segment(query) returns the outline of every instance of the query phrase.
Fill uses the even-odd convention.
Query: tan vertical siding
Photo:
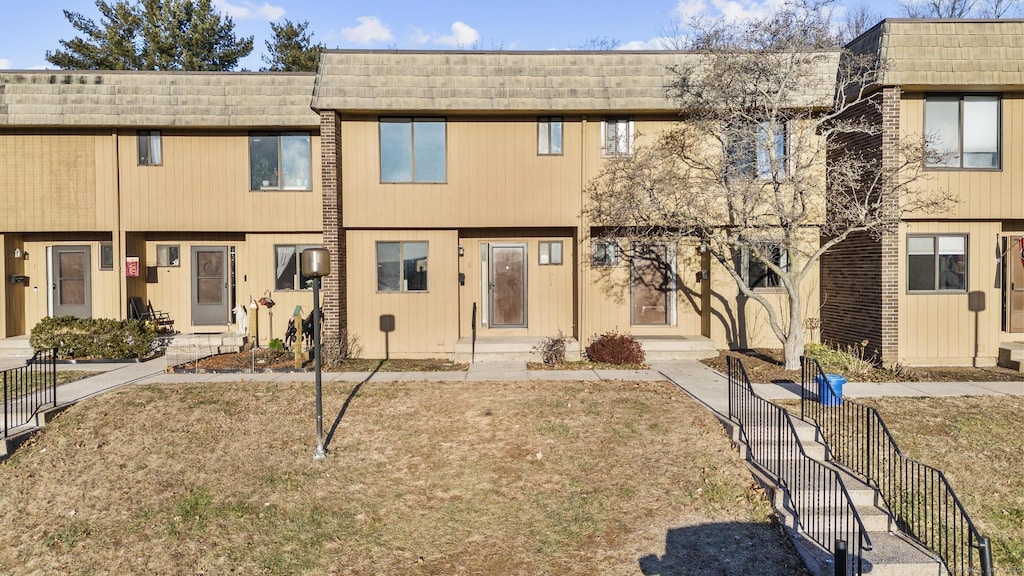
[[[998,262],[994,256],[999,246],[1000,222],[912,222],[901,227],[899,278],[900,285],[899,322],[901,327],[899,336],[900,362],[909,365],[971,365],[974,361],[976,343],[979,364],[993,365],[998,352],[1001,322],[1002,291],[994,282],[998,275]],[[968,290],[983,292],[985,301],[985,310],[976,314],[968,309],[968,294],[907,294],[907,267],[906,234],[967,234]],[[975,328],[977,320],[977,339]]]
[[[394,357],[446,358],[451,353],[458,338],[459,315],[458,272],[458,235],[456,230],[351,230],[347,232],[348,282],[348,326],[350,337],[356,339],[363,357],[383,359],[385,350],[385,335],[379,330],[381,315],[389,314],[395,316],[395,330],[389,336],[389,352]],[[376,273],[376,241],[393,241],[428,242],[428,290],[424,292],[378,292]]]
[[[103,132],[86,130],[74,133],[63,133],[45,130],[21,130],[0,134],[0,202],[6,208],[0,211],[0,229],[24,231],[75,230],[88,231],[108,228],[114,212],[107,210],[112,204],[111,173],[107,155],[110,147],[109,135],[105,136]]]
[[[1024,93],[1018,92],[1002,93],[1001,110],[1001,170],[926,170],[925,177],[917,186],[950,191],[959,201],[945,217],[975,219],[996,218],[1001,219],[1024,218]],[[922,138],[924,133],[924,110],[925,94],[921,93],[904,94],[900,111],[902,136],[910,138]]]
[[[475,302],[478,308],[477,316],[478,338],[485,338],[523,335],[540,337],[553,336],[560,330],[569,337],[574,334],[574,318],[573,275],[575,263],[574,239],[566,232],[546,234],[542,231],[505,230],[480,232],[460,239],[465,255],[459,259],[460,271],[466,275],[466,283],[460,290],[460,336],[471,336],[472,308]],[[526,244],[527,296],[527,328],[502,328],[490,329],[483,326],[488,305],[483,300],[481,247],[494,244]],[[563,263],[559,265],[539,265],[539,241],[562,241]]]
[[[254,231],[280,232],[296,230],[319,231],[322,227],[320,188],[319,136],[313,133],[311,139],[312,191],[250,191],[248,132],[188,132],[162,131],[162,166],[138,166],[136,133],[128,130],[119,136],[119,156],[124,229],[131,231],[176,231],[229,232]]]

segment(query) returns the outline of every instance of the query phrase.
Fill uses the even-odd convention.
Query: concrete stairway
[[[861,519],[872,543],[872,550],[863,551],[863,573],[875,576],[938,576],[946,573],[945,568],[935,557],[897,530],[877,491],[841,468],[835,466],[827,460],[828,449],[820,440],[817,429],[812,425],[794,418],[793,423],[800,443],[808,457],[836,471],[849,492],[853,505]],[[803,518],[794,509],[794,502],[822,502],[824,495],[813,490],[817,483],[811,479],[803,481],[798,477],[789,488],[792,493],[771,489],[771,495],[782,524],[797,534],[797,548],[813,572],[820,575],[834,574],[832,553],[816,544],[815,537],[826,542],[832,538],[823,534],[808,533],[806,527],[829,525],[822,509],[803,510]],[[756,468],[769,480],[765,471],[777,463],[776,454],[788,459],[795,456],[776,449],[776,434],[767,430],[749,429],[747,436],[756,446],[746,446],[739,440],[739,429],[735,427],[733,436]],[[851,559],[856,551],[856,542],[848,542]],[[753,459],[754,454],[765,454],[761,463]],[[850,574],[856,574],[855,566],[851,566]]]
[[[178,334],[168,339],[164,354],[167,366],[171,367],[217,354],[239,352],[245,344],[245,336],[232,333],[216,333],[214,334]]]
[[[1000,345],[998,357],[998,365],[1017,371],[1024,372],[1024,342],[1005,342]]]

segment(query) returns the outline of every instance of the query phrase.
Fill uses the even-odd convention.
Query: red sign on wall
[[[126,261],[125,272],[127,277],[136,277],[140,276],[140,257],[126,257]]]

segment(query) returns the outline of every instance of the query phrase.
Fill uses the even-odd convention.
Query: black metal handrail
[[[972,574],[993,575],[989,538],[981,536],[942,471],[904,455],[877,410],[847,398],[841,398],[830,384],[818,360],[802,358],[801,418],[817,425],[835,461],[861,476],[878,489],[900,529],[939,556],[951,575]],[[821,399],[819,389],[828,396]]]
[[[803,447],[788,411],[759,396],[754,392],[741,360],[730,356],[728,360],[729,404],[729,419],[737,423],[754,461],[772,476],[781,488],[786,490],[793,508],[805,533],[827,551],[840,540],[852,544],[851,557],[856,573],[861,575],[863,567],[863,551],[871,550],[872,544],[862,521],[838,472],[821,462],[809,457]]]
[[[28,423],[37,416],[40,409],[56,405],[56,367],[57,349],[37,350],[32,358],[23,366],[2,371],[3,388],[4,424],[3,432],[5,439],[11,430]]]

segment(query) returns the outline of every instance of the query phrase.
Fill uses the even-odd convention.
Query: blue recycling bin
[[[826,406],[842,406],[843,388],[846,382],[845,377],[835,374],[825,374],[816,377],[818,388],[819,403]]]

